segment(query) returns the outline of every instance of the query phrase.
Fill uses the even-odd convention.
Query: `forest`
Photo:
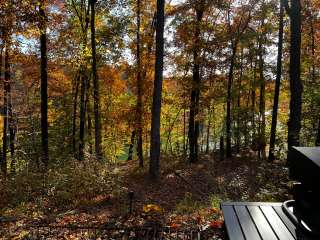
[[[320,0],[53,0],[0,0],[0,166],[0,239],[34,239],[27,236],[33,231],[23,226],[36,223],[75,224],[97,224],[110,223],[121,226],[142,226],[156,224],[174,229],[200,227],[207,229],[215,239],[223,239],[223,220],[219,205],[222,201],[283,201],[290,198],[292,180],[289,176],[287,157],[289,149],[294,146],[320,146],[320,49],[318,44],[320,37]],[[66,230],[58,230],[67,239],[76,239]]]

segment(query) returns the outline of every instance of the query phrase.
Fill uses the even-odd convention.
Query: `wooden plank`
[[[246,207],[244,206],[235,206],[234,208],[239,220],[241,226],[246,239],[251,239],[258,240],[262,238],[260,236],[253,221],[252,220],[250,215]]]
[[[282,203],[276,202],[224,202],[220,205],[225,206],[282,206]]]
[[[245,240],[237,217],[235,212],[232,206],[228,206],[222,205],[221,207],[223,212],[225,223],[227,230],[228,235],[230,240]]]
[[[294,240],[294,238],[287,228],[281,220],[277,214],[272,207],[268,206],[260,206],[260,207],[266,218],[272,227],[274,231],[278,237],[279,240]]]
[[[282,221],[286,226],[291,233],[295,239],[297,239],[296,228],[296,227],[283,211],[282,208],[283,207],[275,206],[273,207],[276,212]]]
[[[263,240],[279,240],[273,231],[273,230],[266,219],[264,215],[260,209],[259,206],[247,206],[247,208],[250,214],[252,219],[256,226]]]

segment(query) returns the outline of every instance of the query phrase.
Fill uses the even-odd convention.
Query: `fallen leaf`
[[[218,228],[219,229],[223,227],[223,223],[225,223],[221,220],[215,220],[210,222],[210,227],[213,228],[217,229]]]
[[[177,223],[172,223],[170,226],[170,228],[175,230],[179,228],[180,225],[176,224]]]

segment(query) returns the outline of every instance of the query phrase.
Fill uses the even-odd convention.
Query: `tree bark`
[[[268,160],[272,162],[275,158],[274,154],[275,146],[276,134],[277,120],[278,110],[279,100],[280,90],[282,71],[282,62],[283,40],[283,19],[284,15],[283,0],[280,0],[280,12],[279,25],[278,46],[277,68],[277,70],[275,86],[274,101],[273,105],[272,120],[270,138],[270,143]]]
[[[92,134],[92,119],[91,117],[92,113],[90,101],[91,86],[90,79],[88,79],[87,86],[85,105],[85,106],[87,113],[87,132],[88,138],[89,152],[91,154],[93,154]]]
[[[259,70],[260,80],[259,78],[260,84],[260,89],[259,110],[259,120],[260,118],[259,125],[259,151],[259,155],[262,159],[266,159],[266,153],[265,149],[266,145],[265,134],[266,123],[265,116],[265,88],[264,67],[264,56],[263,42],[262,44],[263,37],[260,37],[259,42]],[[263,27],[264,23],[262,23]]]
[[[189,148],[190,154],[189,158],[191,163],[194,163],[198,161],[199,143],[198,144],[199,132],[199,120],[198,116],[199,112],[200,90],[201,77],[200,76],[200,36],[201,30],[200,28],[204,10],[202,1],[201,6],[196,8],[196,14],[195,33],[194,37],[193,56],[194,65],[193,66],[193,76],[192,83],[191,100],[190,104],[189,127]]]
[[[300,73],[301,41],[301,4],[300,0],[291,0],[290,21],[290,28],[291,32],[290,37],[291,37],[290,52],[290,68],[289,72],[290,78],[290,90],[291,94],[290,103],[290,111],[288,125],[288,147],[289,151],[292,146],[300,146],[300,138],[299,138],[301,127],[301,120],[302,98],[302,92],[303,88],[302,83],[300,78],[301,72]]]
[[[139,165],[142,169],[144,165],[143,156],[143,142],[142,133],[143,135],[142,128],[142,118],[143,114],[142,107],[142,87],[143,85],[141,75],[141,51],[140,44],[141,46],[140,39],[140,21],[141,23],[140,14],[140,0],[137,0],[137,33],[136,31],[137,38],[136,46],[137,68],[137,102],[136,109],[137,131],[136,129],[137,135],[137,153],[139,161]]]
[[[256,134],[256,123],[255,119],[256,111],[256,75],[256,71],[257,59],[255,55],[255,62],[253,68],[253,77],[252,81],[251,98],[251,111],[252,117],[251,115],[252,130],[252,134],[251,138],[252,146],[255,144]]]
[[[83,160],[84,158],[84,148],[85,144],[84,142],[85,130],[86,114],[85,99],[85,95],[87,87],[86,85],[87,81],[86,79],[86,75],[81,69],[81,75],[80,80],[81,84],[80,89],[80,114],[79,116],[80,120],[79,125],[79,160]]]
[[[8,72],[8,76],[6,81],[8,85],[7,84],[7,88],[8,94],[7,92],[8,102],[8,114],[9,120],[8,118],[9,135],[10,145],[9,143],[10,148],[11,168],[11,172],[14,173],[15,173],[16,169],[15,154],[15,125],[13,113],[12,104],[11,85],[10,63],[10,60],[8,55],[7,64]]]
[[[184,157],[187,155],[187,150],[186,135],[186,110],[184,106],[183,115],[183,143]]]
[[[86,101],[85,97],[87,89],[88,79],[88,74],[86,73],[87,69],[86,65],[83,62],[80,66],[79,75],[80,73],[80,104],[79,125],[79,151],[78,158],[79,160],[83,160],[84,156],[85,139],[85,134],[86,112]],[[89,0],[87,7],[86,5],[85,16],[83,17],[79,17],[79,19],[82,29],[82,35],[83,55],[85,55],[85,49],[87,45],[87,33],[89,25],[89,12],[91,5],[91,0]],[[81,8],[84,8],[84,2],[81,3]]]
[[[5,41],[4,66],[4,82],[3,86],[4,100],[3,98],[4,103],[4,107],[3,126],[3,136],[2,157],[2,162],[1,167],[3,175],[6,177],[7,173],[7,139],[8,119],[8,91],[10,78],[10,74],[9,53],[9,45],[7,41]]]
[[[232,55],[230,61],[230,65],[228,78],[227,93],[227,106],[226,125],[226,156],[227,158],[231,158],[232,156],[232,152],[231,139],[232,135],[231,130],[232,123],[231,114],[231,110],[232,92],[233,74],[234,68],[234,64],[236,55],[237,45],[238,42],[236,41],[232,43]]]
[[[74,90],[73,107],[73,120],[72,137],[73,149],[74,157],[77,157],[76,140],[76,132],[77,124],[76,120],[77,116],[77,112],[78,96],[80,81],[80,76],[77,72],[77,75],[75,79]]]
[[[208,109],[208,123],[206,137],[206,154],[208,154],[210,149],[210,145],[209,147],[210,142],[210,138],[211,122],[211,116],[212,118],[211,110],[211,104],[210,102]],[[213,108],[214,110],[214,107]]]
[[[158,179],[160,174],[160,149],[161,145],[160,134],[160,128],[161,106],[162,93],[163,73],[163,67],[164,45],[164,26],[165,18],[164,16],[165,0],[157,0],[157,10],[156,33],[156,50],[155,73],[154,85],[153,96],[152,113],[151,130],[151,135],[150,158],[150,165],[149,172],[152,179]]]
[[[48,109],[47,76],[47,58],[46,27],[46,23],[47,19],[46,18],[44,0],[40,1],[39,11],[40,21],[39,19],[40,41],[40,46],[41,58],[40,67],[41,89],[41,134],[42,156],[42,161],[44,164],[46,170],[49,162],[48,143]]]
[[[92,67],[93,85],[94,111],[95,139],[95,153],[98,160],[101,160],[102,156],[101,143],[102,142],[101,137],[101,129],[100,108],[100,102],[99,87],[99,83],[97,71],[96,54],[96,47],[95,26],[95,4],[96,0],[90,0],[91,6],[91,34],[92,56]]]
[[[239,76],[237,85],[238,89],[237,100],[237,117],[236,122],[237,120],[236,137],[236,152],[238,153],[240,152],[241,140],[241,131],[240,127],[241,123],[240,117],[241,107],[241,89],[243,70],[243,48],[241,48],[240,59],[240,74]]]
[[[3,45],[1,45],[0,52],[0,77],[2,76],[3,68]],[[0,151],[0,164],[1,172],[3,172],[3,152]],[[4,117],[5,115],[5,110],[4,106],[6,105],[3,105],[3,110],[2,108],[3,113],[2,113]],[[3,93],[5,97],[5,90],[3,86]]]

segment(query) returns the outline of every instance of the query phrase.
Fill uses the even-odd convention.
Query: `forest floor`
[[[207,230],[211,229],[216,237],[211,239],[219,239],[223,236],[222,225],[223,221],[219,206],[221,201],[283,201],[290,198],[289,192],[290,184],[287,169],[283,163],[279,162],[271,164],[258,159],[251,151],[223,161],[217,160],[215,156],[202,154],[200,161],[196,164],[190,164],[182,157],[163,157],[161,179],[155,183],[149,179],[147,169],[139,169],[136,161],[124,162],[108,168],[108,172],[112,168],[112,175],[102,182],[96,182],[88,184],[81,182],[74,185],[64,185],[79,191],[89,194],[81,199],[71,200],[66,198],[82,198],[74,195],[66,197],[58,194],[55,198],[42,196],[49,194],[42,189],[30,190],[32,197],[17,204],[4,207],[0,210],[0,236],[8,236],[5,230],[1,230],[1,214],[3,219],[10,217],[16,218],[16,222],[3,224],[6,228],[10,229],[15,239],[22,239],[29,231],[22,230],[24,225],[39,223],[48,223],[62,226],[67,224],[93,225],[110,224],[123,227],[142,226],[166,226],[174,230],[183,229],[194,229]],[[134,194],[132,205],[132,213],[129,215],[130,203],[128,194],[131,190]],[[106,185],[105,189],[95,190],[95,184]],[[67,200],[65,202],[55,200],[58,198]],[[86,177],[79,181],[87,181]],[[69,181],[77,181],[73,179]]]

